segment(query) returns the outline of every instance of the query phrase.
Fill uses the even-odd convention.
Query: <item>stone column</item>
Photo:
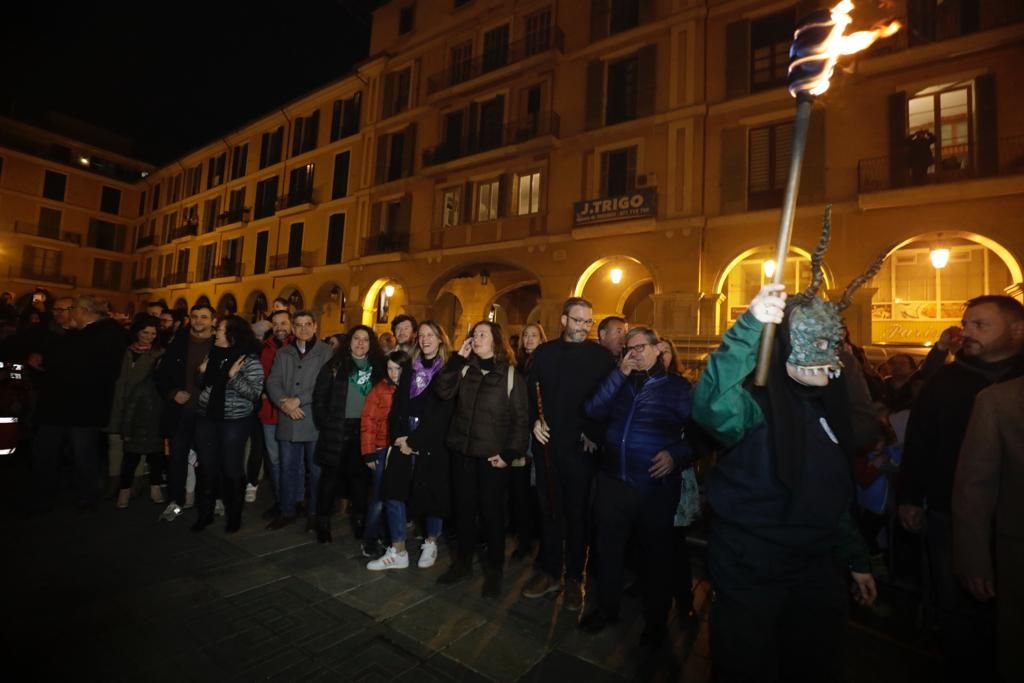
[[[701,294],[699,305],[699,309],[700,325],[699,334],[706,336],[713,336],[720,335],[724,333],[723,325],[722,306],[726,298],[725,293],[715,292]]]

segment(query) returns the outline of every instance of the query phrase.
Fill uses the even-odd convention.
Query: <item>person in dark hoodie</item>
[[[838,303],[826,302],[816,296],[823,280],[821,261],[829,238],[827,214],[824,235],[812,260],[812,286],[787,301],[783,285],[765,284],[747,310],[725,334],[721,346],[712,354],[694,392],[693,419],[723,446],[708,484],[708,498],[714,513],[708,557],[714,593],[710,624],[712,668],[715,681],[830,681],[838,678],[843,660],[841,653],[848,601],[845,574],[852,575],[858,602],[871,605],[876,594],[866,546],[853,527],[850,510],[853,497],[852,458],[860,444],[874,435],[874,431],[855,429],[852,417],[855,413],[839,354],[843,338],[840,316],[854,290],[878,271],[882,258],[850,285]],[[755,387],[749,378],[756,365],[759,339],[766,323],[777,324],[766,387]]]
[[[908,422],[899,482],[899,515],[904,528],[913,532],[924,531],[931,582],[935,592],[941,638],[951,677],[956,680],[995,680],[995,614],[991,604],[977,601],[960,586],[954,574],[952,500],[954,477],[975,398],[983,389],[1024,375],[1024,305],[1009,296],[986,295],[968,301],[963,315],[960,348],[953,363],[943,366],[923,387],[913,408]]]
[[[598,608],[583,617],[580,627],[594,634],[618,618],[626,548],[631,532],[635,531],[643,561],[638,568],[644,596],[645,629],[642,639],[646,644],[659,645],[667,634],[665,624],[672,598],[673,521],[680,494],[681,471],[691,460],[692,452],[682,433],[690,416],[690,384],[679,375],[668,373],[662,361],[657,332],[647,327],[636,327],[625,334],[624,353],[618,369],[610,373],[593,397],[585,403],[588,416],[608,422],[608,432],[598,478],[596,500],[598,559]]]
[[[78,297],[71,314],[75,330],[46,357],[46,370],[37,408],[38,431],[35,440],[33,462],[40,501],[46,507],[52,495],[62,441],[70,439],[75,462],[79,507],[94,509],[98,498],[98,441],[100,432],[109,420],[115,389],[127,343],[121,325],[110,318],[108,302],[91,294]]]

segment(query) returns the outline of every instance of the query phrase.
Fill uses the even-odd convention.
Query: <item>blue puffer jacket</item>
[[[586,413],[594,419],[609,420],[606,446],[603,451],[602,468],[604,472],[636,488],[646,488],[657,483],[648,472],[655,454],[666,449],[676,462],[677,468],[666,478],[679,478],[680,471],[694,459],[691,448],[684,439],[683,430],[691,411],[691,395],[689,382],[680,376],[666,374],[658,365],[656,372],[642,380],[638,377],[628,377],[616,368],[607,376],[596,393],[586,403]]]

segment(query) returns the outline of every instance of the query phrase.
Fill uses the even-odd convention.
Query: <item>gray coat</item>
[[[126,351],[116,386],[109,424],[105,431],[122,435],[126,451],[137,453],[159,453],[163,451],[163,439],[160,429],[161,400],[153,376],[154,369],[163,351],[154,349],[135,357],[131,350]]]
[[[279,408],[282,400],[297,396],[300,400],[300,408],[305,416],[300,420],[293,420],[282,411],[279,415],[277,427],[277,438],[284,441],[309,442],[318,440],[318,432],[313,421],[312,401],[314,388],[319,370],[332,358],[333,352],[327,342],[317,339],[313,347],[300,359],[299,353],[294,341],[279,350],[266,383],[266,392],[272,402]]]

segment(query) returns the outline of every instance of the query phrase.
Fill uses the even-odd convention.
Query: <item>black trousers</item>
[[[479,528],[482,528],[487,544],[487,570],[501,572],[504,564],[505,534],[504,503],[511,467],[495,468],[484,458],[452,453],[452,467],[458,541],[458,561],[467,564],[471,563]]]
[[[98,479],[99,473],[99,447],[100,429],[95,427],[72,427],[42,424],[38,426],[33,445],[33,470],[37,499],[48,506],[56,489],[58,468],[60,464],[62,448],[65,440],[69,440],[74,459],[76,488],[78,503],[84,505],[94,505],[99,497]]]
[[[214,420],[201,416],[196,419],[196,440],[199,466],[197,473],[197,503],[198,518],[208,523],[212,522],[218,485],[222,495],[228,524],[237,526],[240,522],[245,483],[244,478],[244,447],[249,435],[249,418],[234,420]]]
[[[640,490],[602,472],[598,477],[596,501],[598,560],[598,601],[600,610],[612,618],[618,617],[628,539],[633,535],[642,560],[637,567],[642,588],[645,621],[651,625],[664,625],[672,602],[672,561],[673,520],[680,493],[679,478],[659,482],[651,488]]]
[[[189,453],[195,443],[196,437],[196,409],[192,406],[188,405],[182,408],[179,421],[176,430],[170,439],[171,453],[167,468],[168,492],[170,500],[179,506],[184,507]]]
[[[714,592],[710,621],[710,639],[713,681],[717,683],[745,682],[824,683],[841,680],[843,664],[842,642],[846,624],[848,600],[844,573],[832,552],[805,554],[754,536],[743,529],[715,519],[709,544],[709,563]]]
[[[330,516],[333,511],[337,498],[348,495],[351,505],[351,513],[354,518],[361,517],[365,518],[372,481],[372,471],[363,463],[360,451],[360,419],[345,419],[342,446],[342,462],[337,465],[329,465],[321,463],[321,474],[318,492],[316,514],[320,516]]]
[[[522,467],[510,467],[509,478],[509,492],[510,512],[512,519],[512,526],[519,545],[525,548],[532,544],[534,535],[534,508],[536,504],[536,491],[530,484],[531,469],[529,464]]]
[[[250,443],[249,456],[246,469],[246,479],[247,483],[257,487],[259,482],[259,478],[266,456],[265,437],[262,423],[255,412],[251,417],[250,432]]]
[[[543,550],[541,558],[541,569],[557,580],[561,578],[564,564],[566,578],[580,581],[585,568],[588,540],[589,501],[595,470],[595,455],[585,453],[581,447],[559,448],[549,445],[545,457],[545,445],[535,444],[535,455],[537,494],[540,500]]]
[[[672,535],[672,589],[678,614],[685,616],[693,607],[692,579],[693,581],[692,568],[688,546],[686,538],[687,527],[673,527]]]
[[[151,486],[158,486],[163,485],[164,456],[162,452],[144,454],[128,451],[124,451],[120,472],[120,489],[130,488],[133,484],[135,472],[141,459],[145,456],[149,470],[149,482]]]

